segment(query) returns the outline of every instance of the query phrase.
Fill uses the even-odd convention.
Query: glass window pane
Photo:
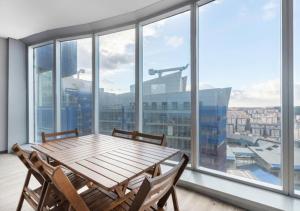
[[[54,125],[53,92],[53,44],[35,48],[33,53],[34,59],[33,58],[34,63],[34,67],[35,95],[35,141],[40,143],[41,139],[41,132],[50,133],[54,131]]]
[[[105,134],[111,134],[113,129],[114,128],[126,130],[134,130],[135,114],[134,116],[135,108],[135,91],[134,87],[135,83],[135,30],[133,29],[123,31],[105,35],[99,37],[99,89],[99,132]]]
[[[60,58],[61,80],[61,130],[71,130],[75,128],[79,130],[81,135],[90,134],[92,131],[93,100],[92,93],[92,39],[90,38],[81,39],[61,42],[61,54]]]
[[[300,52],[300,2],[298,1],[294,1],[294,107],[294,116],[295,114],[294,123],[294,144],[295,148],[294,155],[294,181],[295,189],[296,193],[300,195],[300,62],[298,58],[299,58]]]
[[[251,180],[268,183],[275,185],[281,185],[281,106],[280,88],[281,54],[281,20],[280,16],[281,10],[280,0],[262,0],[258,1],[246,0],[225,0],[223,1],[216,1],[199,8],[199,134],[200,156],[199,165],[208,168]]]
[[[153,134],[166,134],[167,146],[180,149],[190,155],[191,145],[191,106],[190,83],[190,12],[188,11],[144,26],[143,27],[143,119],[143,132]]]

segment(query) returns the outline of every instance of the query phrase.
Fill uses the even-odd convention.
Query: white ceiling
[[[33,34],[52,29],[69,26],[87,23],[123,14],[137,10],[163,0],[0,0],[0,37],[9,37],[17,39],[23,38]]]

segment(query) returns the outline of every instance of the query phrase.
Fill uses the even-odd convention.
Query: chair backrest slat
[[[139,131],[134,131],[133,134],[133,138],[134,140],[144,142],[158,145],[163,146],[165,146],[166,145],[165,140],[165,136],[164,134],[160,135],[154,135],[145,133],[137,132]]]
[[[30,153],[30,152],[23,149],[17,144],[15,144],[12,146],[12,150],[18,157],[27,168],[28,169],[30,169],[30,165],[28,161],[29,161]]]
[[[112,136],[117,137],[129,139],[132,139],[133,137],[133,131],[127,131],[114,128],[112,132]]]
[[[89,211],[88,207],[87,206],[83,200],[77,192],[75,188],[68,178],[64,173],[60,166],[54,167],[50,165],[46,162],[40,158],[38,154],[34,152],[31,157],[31,160],[35,167],[39,169],[40,172],[52,182],[57,189],[58,190],[63,194],[70,203],[72,207],[76,210]]]
[[[12,150],[18,157],[26,167],[29,171],[30,170],[33,175],[38,181],[41,184],[43,184],[44,180],[43,176],[39,173],[39,172],[34,166],[30,160],[30,159],[32,152],[22,149],[18,144],[14,144],[12,147]]]
[[[89,209],[82,198],[80,196],[77,192],[75,188],[67,177],[64,173],[60,167],[56,167],[56,168],[51,176],[51,178],[57,189],[60,190],[71,204],[74,209],[75,207],[75,210],[85,211],[89,211]]]
[[[66,137],[58,138],[61,136],[67,136],[67,138],[73,137],[77,137],[79,136],[79,132],[77,128],[73,130],[61,131],[62,132],[48,133],[42,132],[41,134],[42,138],[42,142],[45,143],[52,140],[64,139]]]
[[[174,167],[170,170],[164,174],[160,176],[152,178],[145,178],[137,194],[135,199],[132,204],[130,211],[141,210],[146,210],[151,208],[151,206],[152,206],[169,193],[172,188],[176,185],[177,181],[177,180],[181,175],[187,164],[189,159],[187,155],[183,154],[181,161]]]

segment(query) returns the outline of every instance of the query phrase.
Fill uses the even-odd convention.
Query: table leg
[[[104,209],[105,210],[111,210],[130,198],[135,194],[133,193],[135,192],[131,191],[128,193],[126,193],[127,188],[128,184],[128,183],[121,185],[116,187],[114,191],[117,194],[118,198],[109,205],[110,206]]]
[[[161,168],[160,164],[156,164],[154,168],[153,175],[152,173],[152,178],[157,177],[155,176],[160,176],[162,172],[161,173]]]
[[[128,183],[127,183],[123,185],[121,185],[116,187],[115,191],[119,198],[120,198],[124,197],[127,189]]]

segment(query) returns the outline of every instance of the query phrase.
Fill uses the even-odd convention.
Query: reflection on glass
[[[191,147],[191,110],[190,79],[190,13],[189,11],[143,26],[143,94],[142,98],[143,104],[143,132],[154,134],[166,134],[167,146],[180,149],[190,155]]]
[[[299,195],[300,193],[300,62],[298,58],[299,58],[300,52],[300,38],[299,40],[300,32],[300,5],[299,1],[294,1],[294,107],[294,142],[294,150],[295,148],[294,155],[294,180],[295,190]]]
[[[224,0],[211,3],[199,8],[199,134],[200,156],[199,165],[208,168],[249,179],[281,186],[281,130],[280,63],[281,41],[280,32],[281,28],[280,17],[280,0],[263,0],[259,1],[243,0]]]
[[[33,58],[34,63],[35,83],[35,141],[41,141],[41,132],[50,133],[54,131],[54,125],[53,92],[53,80],[52,76],[53,70],[53,44],[35,48]]]
[[[135,32],[134,28],[129,30],[123,31],[111,34],[104,35],[99,37],[99,89],[99,132],[105,134],[111,134],[113,129],[114,128],[132,131],[134,130],[135,94],[134,86],[135,82]]]
[[[60,62],[61,76],[61,130],[71,130],[75,128],[79,130],[81,135],[90,134],[92,131],[92,116],[93,112],[92,99],[92,38],[86,38],[84,39],[74,40],[61,42],[61,58]]]

